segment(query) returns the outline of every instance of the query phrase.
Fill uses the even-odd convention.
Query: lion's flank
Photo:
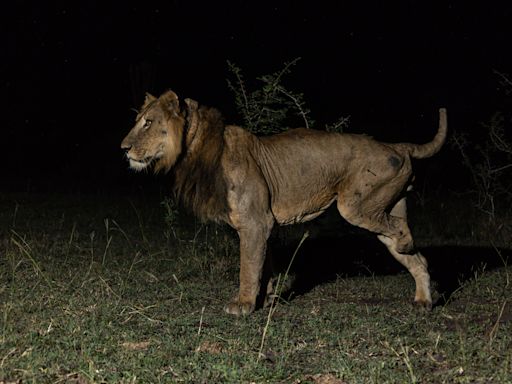
[[[192,112],[196,116],[189,116],[189,122],[194,121],[198,126],[187,128],[194,131],[192,141],[186,144],[182,156],[174,166],[174,191],[177,197],[202,220],[212,220],[217,222],[225,220],[228,216],[227,189],[221,165],[221,158],[224,148],[224,124],[221,114],[215,108],[202,107]]]

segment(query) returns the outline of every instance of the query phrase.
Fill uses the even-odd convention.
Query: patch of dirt
[[[221,343],[217,342],[214,342],[206,340],[207,341],[203,341],[196,349],[195,352],[202,352],[212,354],[220,354],[224,349]]]
[[[122,347],[127,350],[134,351],[138,351],[147,350],[151,344],[151,342],[147,341],[143,341],[141,342],[125,342],[121,344]]]

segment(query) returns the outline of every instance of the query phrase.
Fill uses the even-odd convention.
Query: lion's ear
[[[153,101],[156,100],[156,97],[147,92],[145,94],[145,103],[148,103]]]
[[[152,102],[157,99],[156,98],[156,97],[146,92],[145,97],[145,99],[142,107],[141,110],[142,111]]]
[[[189,98],[187,98],[184,100],[187,106],[189,113],[197,111],[198,107],[198,102]]]
[[[179,109],[179,100],[177,95],[172,90],[168,90],[159,97],[160,102],[167,107],[171,109],[175,110]]]

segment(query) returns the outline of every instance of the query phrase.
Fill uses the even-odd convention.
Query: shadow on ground
[[[383,245],[374,236],[361,231],[338,237],[311,237],[306,240],[299,249],[291,269],[295,277],[292,289],[294,295],[300,295],[306,293],[315,287],[324,283],[335,280],[339,276],[343,277],[362,276],[377,276],[390,275],[406,271],[404,267],[396,261]],[[429,262],[429,270],[433,281],[440,296],[438,305],[442,304],[456,290],[466,281],[474,276],[476,271],[490,270],[508,265],[512,259],[512,251],[508,250],[482,247],[442,246],[440,247],[420,247],[419,249]],[[275,240],[270,243],[269,250],[277,271],[285,271],[297,246],[298,240],[285,245],[281,242]]]

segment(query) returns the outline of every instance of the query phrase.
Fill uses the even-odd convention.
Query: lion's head
[[[121,143],[121,148],[126,150],[126,156],[131,168],[137,171],[153,168],[155,173],[161,171],[166,173],[172,170],[173,190],[176,196],[186,206],[190,208],[201,218],[218,221],[227,216],[226,187],[222,171],[221,159],[224,149],[224,123],[221,114],[216,109],[202,106],[192,99],[185,98],[182,104],[175,93],[169,90],[157,98],[147,93],[145,101],[137,116],[135,125]]]
[[[179,101],[177,95],[169,90],[157,98],[147,93],[145,101],[137,116],[135,125],[121,143],[121,148],[126,150],[126,155],[132,169],[140,171],[152,166],[155,172],[163,171],[167,172],[174,164],[182,151],[183,143],[183,135],[185,123],[185,118],[180,110]]]

